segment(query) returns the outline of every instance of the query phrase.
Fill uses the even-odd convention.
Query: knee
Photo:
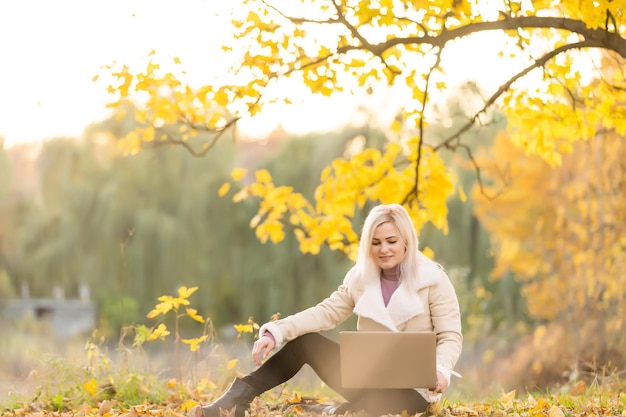
[[[327,345],[330,340],[325,337],[319,333],[308,333],[297,337],[286,344],[285,348],[289,347],[295,349],[299,351],[303,351],[309,349],[321,348]]]
[[[317,333],[309,333],[299,336],[288,343],[297,344],[303,344],[307,345],[313,343],[315,343],[315,341],[319,340],[320,337],[324,337]]]

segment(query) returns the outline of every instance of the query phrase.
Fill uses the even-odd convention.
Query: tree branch
[[[481,171],[480,167],[474,157],[470,147],[467,145],[460,142],[460,138],[457,138],[457,144],[447,143],[444,147],[454,152],[458,148],[462,148],[466,153],[476,173],[477,182],[478,182],[481,194],[489,200],[493,200],[503,193],[510,184],[509,178],[502,175],[503,181],[503,185],[495,193],[491,194],[486,192],[482,178]]]
[[[520,29],[559,29],[578,34],[586,41],[586,46],[605,48],[614,51],[626,59],[626,40],[617,33],[600,28],[590,29],[583,21],[565,18],[533,16],[524,16],[522,17],[510,17],[494,21],[472,23],[456,28],[446,30],[435,36],[427,35],[415,37],[393,38],[381,43],[372,45],[371,52],[377,55],[388,49],[400,44],[429,44],[434,46],[443,47],[450,41],[470,35],[474,33],[497,30],[508,31]]]
[[[477,22],[451,29],[447,29],[436,35],[413,36],[398,38],[392,38],[384,42],[373,44],[368,41],[358,32],[357,28],[348,23],[340,13],[338,19],[319,22],[309,21],[320,24],[331,23],[341,23],[361,42],[360,46],[347,47],[345,51],[353,49],[367,50],[377,56],[381,56],[383,52],[398,45],[419,44],[426,44],[442,48],[450,41],[462,38],[475,33],[490,31],[512,31],[520,29],[556,29],[565,30],[579,35],[585,40],[588,47],[596,47],[611,50],[626,58],[626,39],[622,38],[617,32],[613,32],[605,28],[589,28],[584,21],[566,18],[534,16],[506,17],[497,21]],[[286,17],[295,22],[298,19]],[[337,4],[333,2],[337,8]]]
[[[482,195],[489,199],[493,199],[502,193],[505,187],[502,187],[498,192],[491,196],[486,194],[480,172],[480,168],[472,156],[470,148],[461,143],[461,136],[472,128],[476,123],[481,114],[485,113],[497,100],[501,95],[508,91],[513,83],[535,69],[544,66],[550,59],[567,50],[581,48],[586,46],[586,42],[579,42],[574,44],[564,45],[547,53],[532,64],[516,74],[512,77],[504,84],[488,99],[483,107],[471,117],[467,123],[460,127],[457,131],[434,147],[434,151],[444,148],[449,149],[454,151],[457,147],[462,147],[466,151],[471,162],[475,169],[477,179]],[[453,144],[454,140],[458,143]]]
[[[276,7],[270,4],[265,0],[260,1],[267,7],[273,10],[281,16],[295,24],[307,23],[324,24],[331,24],[338,23],[337,19],[320,20],[310,19],[299,17],[289,16]]]
[[[337,14],[337,21],[345,26],[350,32],[361,44],[365,46],[365,49],[370,49],[371,47],[370,43],[362,36],[355,26],[348,22],[343,13],[340,6],[336,0],[331,1],[335,7]]]
[[[202,150],[197,150],[186,140],[175,138],[173,134],[164,127],[160,128],[167,135],[167,139],[158,141],[148,142],[144,142],[142,146],[153,148],[169,145],[176,145],[181,146],[187,150],[193,157],[203,157],[213,148],[229,128],[234,126],[241,117],[235,117],[228,122],[223,128],[217,129],[212,129],[205,125],[198,124],[194,125],[187,121],[183,122],[187,125],[196,130],[215,134],[207,144],[203,145]]]
[[[422,153],[422,148],[424,141],[424,114],[428,98],[428,94],[431,77],[434,71],[438,68],[441,61],[442,48],[438,48],[435,62],[430,68],[426,78],[426,83],[423,96],[419,119],[419,138],[417,146],[417,155],[415,173],[415,182],[413,190],[408,193],[403,200],[402,205],[408,202],[411,196],[413,196],[419,201],[419,171]]]
[[[485,113],[497,100],[501,96],[507,91],[508,91],[513,83],[526,75],[531,71],[545,65],[547,61],[567,50],[582,48],[588,46],[588,41],[584,41],[568,45],[564,45],[549,52],[537,60],[531,65],[525,68],[513,76],[505,83],[488,99],[483,107],[470,118],[468,122],[459,128],[459,130],[442,142],[434,147],[435,151],[443,147],[447,147],[447,143],[452,142],[456,138],[469,131],[481,114]]]

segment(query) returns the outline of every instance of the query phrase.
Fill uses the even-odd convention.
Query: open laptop
[[[342,331],[339,335],[342,384],[344,388],[435,388],[437,383],[436,372],[436,335],[432,332],[398,332],[376,331]]]

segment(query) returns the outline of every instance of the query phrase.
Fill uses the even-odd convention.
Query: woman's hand
[[[271,337],[263,336],[257,340],[254,344],[252,352],[253,360],[256,365],[261,365],[263,358],[264,360],[275,346],[275,341]]]
[[[449,383],[448,381],[442,373],[438,371],[437,374],[437,386],[433,389],[430,390],[433,392],[439,394],[439,393],[443,393],[448,387]]]

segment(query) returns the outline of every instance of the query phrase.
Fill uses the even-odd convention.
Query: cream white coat
[[[379,330],[399,332],[406,331],[434,331],[437,338],[437,355],[438,369],[449,381],[451,374],[459,376],[453,369],[461,353],[462,347],[462,338],[460,312],[458,301],[454,288],[445,272],[434,262],[420,253],[420,264],[418,270],[418,276],[411,279],[403,279],[398,288],[393,294],[387,306],[384,303],[379,279],[366,283],[354,266],[347,274],[342,285],[327,298],[314,306],[279,320],[264,324],[259,331],[261,336],[268,330],[275,339],[277,348],[303,334],[328,330],[332,329],[355,313],[358,317],[357,330]],[[434,395],[426,390],[417,390],[429,401],[437,401],[441,395]]]

